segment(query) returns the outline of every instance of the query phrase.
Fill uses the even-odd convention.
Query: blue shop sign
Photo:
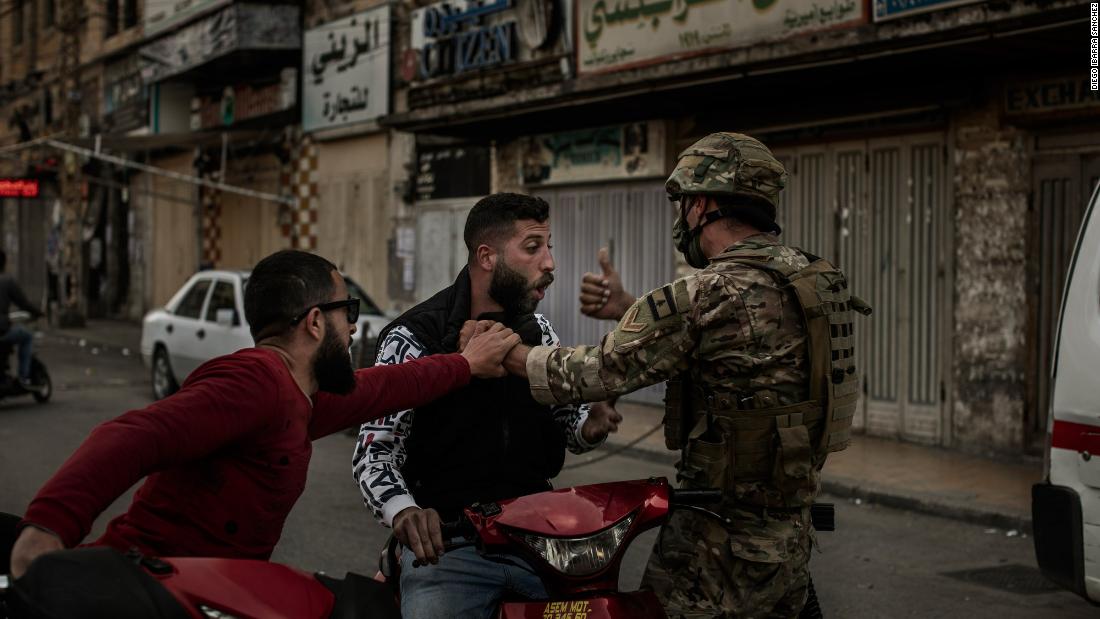
[[[882,21],[927,12],[938,10],[960,5],[975,3],[982,0],[874,0],[874,21]]]
[[[416,79],[422,80],[445,76],[452,76],[475,70],[494,67],[515,61],[517,56],[516,33],[517,24],[513,12],[512,0],[448,0],[415,10],[412,16],[412,48],[416,54]]]

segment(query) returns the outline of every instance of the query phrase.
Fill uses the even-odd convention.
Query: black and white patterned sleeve
[[[589,415],[589,404],[579,405],[557,405],[552,410],[552,416],[561,427],[564,433],[569,451],[575,454],[580,454],[591,450],[602,444],[604,440],[591,444],[585,441],[582,436],[582,428]],[[560,345],[560,341],[549,320],[543,314],[536,314],[535,317],[542,331],[543,337],[543,345],[556,347]]]
[[[401,511],[416,504],[400,471],[406,459],[406,442],[408,438],[414,410],[408,409],[366,423],[361,426],[353,455],[353,475],[366,505],[380,523],[387,527],[392,526],[393,517]],[[423,348],[410,331],[404,327],[398,326],[390,331],[381,346],[376,364],[385,365],[399,364],[423,356]]]

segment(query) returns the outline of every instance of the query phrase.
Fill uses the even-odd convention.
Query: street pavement
[[[865,500],[837,499],[838,532],[819,534],[819,551],[810,564],[825,613],[830,617],[1097,617],[1097,609],[1071,594],[1057,590],[1043,580],[1035,567],[1032,540],[1019,530],[1007,530],[895,509]],[[51,337],[39,341],[40,355],[49,367],[57,390],[51,404],[38,405],[28,398],[0,401],[0,511],[21,513],[38,487],[49,477],[96,424],[151,401],[147,372],[133,350],[100,346],[93,342]],[[316,442],[306,491],[290,516],[273,560],[341,576],[346,570],[373,575],[387,531],[376,524],[363,506],[351,476],[352,437],[340,433]],[[556,485],[561,486],[674,474],[666,459],[618,455],[588,464],[594,454],[570,458]],[[637,586],[656,532],[648,532],[633,543],[624,562],[621,584],[630,590]],[[130,494],[117,500],[97,523],[92,535],[99,535],[108,519],[126,509]]]

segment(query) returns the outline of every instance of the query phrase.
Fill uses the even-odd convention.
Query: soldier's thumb
[[[598,260],[604,275],[607,276],[613,275],[615,271],[610,258],[609,252],[607,248],[601,248],[598,253]]]

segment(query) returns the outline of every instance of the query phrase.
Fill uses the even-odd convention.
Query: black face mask
[[[316,354],[313,364],[313,373],[318,385],[319,391],[342,395],[351,393],[357,384],[349,350],[342,343],[335,333],[335,329],[330,320],[326,316],[326,334]]]
[[[694,268],[701,269],[709,265],[709,261],[701,247],[701,232],[706,222],[702,222],[693,229],[690,228],[686,218],[686,208],[681,208],[680,215],[673,226],[673,238],[675,246],[683,255],[687,263]]]
[[[546,273],[533,285],[529,286],[525,277],[520,273],[507,266],[503,260],[498,260],[493,270],[489,291],[489,296],[500,305],[507,316],[515,316],[533,313],[539,301],[530,294],[534,289],[549,286],[554,280],[552,273]]]

